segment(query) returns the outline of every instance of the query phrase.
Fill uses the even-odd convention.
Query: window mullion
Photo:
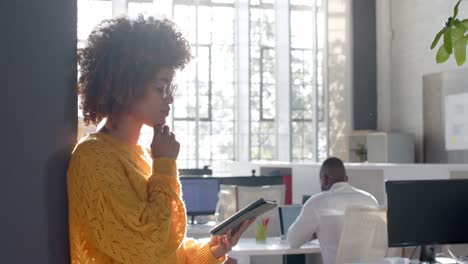
[[[330,139],[329,120],[329,116],[328,112],[329,106],[328,94],[329,88],[329,79],[328,74],[329,58],[328,39],[329,23],[328,18],[329,20],[328,0],[323,0],[322,5],[323,5],[324,19],[324,32],[322,60],[322,74],[323,104],[322,103],[323,111],[324,121],[326,129],[325,128],[326,138],[326,150],[325,157],[328,157],[330,152],[329,143]]]
[[[236,3],[235,38],[236,68],[237,70],[236,75],[237,81],[235,99],[236,110],[235,111],[235,127],[236,141],[234,145],[235,147],[235,159],[238,161],[250,161],[250,132],[251,134],[250,113],[250,59],[249,48],[250,42],[250,29],[249,0],[237,0]]]
[[[195,56],[196,60],[195,67],[195,164],[196,162],[195,167],[199,169],[199,123],[200,119],[199,104],[199,75],[198,77],[199,71],[199,61],[198,57],[199,53],[199,41],[198,36],[199,38],[198,17],[198,6],[199,2],[198,0],[196,1],[195,10],[195,44],[196,42],[195,49]]]
[[[290,63],[290,24],[289,1],[275,1],[275,55],[276,111],[275,119],[276,149],[276,159],[280,161],[291,161],[292,152],[291,135],[291,108]]]
[[[315,161],[319,161],[318,155],[319,129],[318,124],[319,120],[319,116],[318,79],[319,72],[318,71],[318,55],[317,57],[318,51],[318,31],[317,26],[318,22],[318,18],[317,11],[318,13],[317,4],[317,0],[314,0],[313,9],[312,15],[313,15],[312,24],[313,34],[314,38],[312,42],[313,47],[312,48],[312,56],[313,68],[312,75],[313,80],[312,85],[312,93],[314,105],[313,106],[313,118],[312,122],[313,131],[312,136],[313,134],[313,158]]]

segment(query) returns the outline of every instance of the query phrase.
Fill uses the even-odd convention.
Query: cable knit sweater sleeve
[[[78,225],[80,228],[70,227],[70,236],[82,236],[80,243],[89,244],[89,250],[85,250],[87,254],[97,260],[101,256],[108,256],[112,263],[144,264],[155,263],[190,263],[189,258],[185,258],[185,250],[196,249],[191,257],[203,261],[198,263],[218,263],[222,262],[212,256],[207,245],[196,243],[188,245],[184,242],[186,219],[184,206],[180,198],[180,184],[177,177],[177,170],[175,160],[163,158],[153,160],[153,173],[148,179],[142,178],[140,184],[129,181],[129,172],[137,166],[133,167],[107,155],[110,152],[101,152],[99,148],[86,147],[86,145],[76,149],[70,162],[68,173],[68,187],[70,211],[70,225]],[[74,234],[73,230],[77,231],[81,234]],[[143,191],[138,192],[139,186]]]

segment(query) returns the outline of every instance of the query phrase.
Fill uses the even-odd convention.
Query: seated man
[[[322,192],[311,197],[305,203],[299,216],[289,229],[287,235],[288,244],[293,248],[297,248],[312,239],[316,234],[320,242],[323,264],[335,264],[336,253],[339,241],[339,234],[335,235],[336,239],[332,239],[333,234],[328,234],[323,225],[328,223],[321,223],[321,218],[331,213],[343,216],[345,211],[348,206],[363,206],[378,207],[378,202],[371,194],[353,187],[347,182],[348,178],[342,161],[334,156],[324,161],[320,169],[320,179]],[[338,228],[330,231],[335,233],[342,228]],[[319,228],[322,224],[322,229]]]

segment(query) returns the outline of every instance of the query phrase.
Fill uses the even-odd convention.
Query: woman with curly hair
[[[73,264],[130,263],[134,264],[177,263],[220,263],[226,259],[226,254],[237,242],[240,236],[253,220],[244,222],[239,231],[221,236],[212,236],[209,242],[204,244],[185,237],[186,229],[186,212],[181,196],[181,187],[178,179],[176,161],[180,146],[165,122],[173,102],[176,86],[172,82],[175,71],[183,68],[190,59],[189,44],[169,19],[140,18],[133,20],[122,18],[105,20],[90,34],[86,48],[79,52],[80,76],[77,89],[82,101],[80,106],[83,111],[85,123],[97,124],[104,119],[104,125],[95,133],[89,135],[80,141],[74,149],[67,173],[71,258]],[[137,144],[142,124],[155,128],[150,151]]]

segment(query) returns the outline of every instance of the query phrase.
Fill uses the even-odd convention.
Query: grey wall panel
[[[356,130],[375,130],[377,127],[377,78],[376,53],[376,13],[375,0],[361,0],[357,1],[352,1],[352,19],[353,49],[352,53],[353,61],[353,127]]]
[[[77,112],[76,97],[74,91],[76,80],[76,1],[49,0],[39,1],[0,1],[4,19],[1,44],[2,57],[0,63],[2,110],[3,123],[1,131],[2,147],[0,151],[2,164],[1,203],[2,216],[0,220],[1,232],[0,241],[1,263],[15,263],[60,264],[69,262],[68,230],[66,184],[66,170],[70,153],[76,138]]]
[[[468,163],[468,150],[452,151],[447,151],[445,147],[445,117],[444,104],[445,96],[462,93],[468,93],[468,69],[458,69],[453,71],[431,74],[423,76],[423,95],[424,147],[424,162],[429,163]]]

